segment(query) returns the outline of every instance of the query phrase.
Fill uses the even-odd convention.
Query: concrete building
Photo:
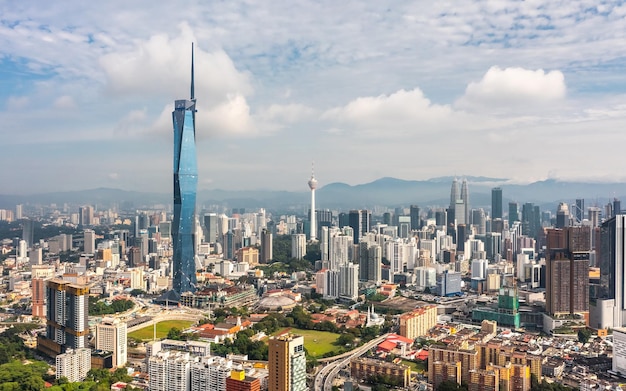
[[[226,359],[221,357],[211,356],[206,356],[200,358],[192,363],[190,369],[191,386],[190,391],[197,391],[212,390],[217,391],[226,391],[227,387],[226,383],[231,374],[232,361]]]
[[[452,296],[461,293],[461,273],[456,272],[452,272],[445,270],[444,272],[437,275],[436,289],[436,293],[441,296]]]
[[[269,339],[269,366],[268,391],[306,391],[306,359],[304,351],[304,340],[303,336],[287,335],[286,336],[274,337]]]
[[[612,370],[624,376],[626,375],[626,328],[619,327],[613,329],[613,344],[614,342],[613,351],[612,366]]]
[[[230,377],[226,379],[226,391],[261,391],[261,382],[259,378],[247,376],[244,370],[232,370]]]
[[[546,313],[551,316],[557,316],[575,314],[589,314],[589,275],[590,231],[589,227],[566,227],[562,229],[547,229],[546,290]]]
[[[38,338],[38,349],[52,358],[70,348],[76,350],[88,346],[87,338],[89,333],[88,318],[88,303],[89,287],[85,285],[73,284],[61,279],[56,278],[46,281],[46,289],[47,305],[46,310],[47,324],[45,337],[41,335]]]
[[[104,317],[100,323],[96,325],[96,349],[107,351],[112,353],[112,363],[113,367],[123,367],[127,361],[127,327],[126,323],[117,319],[109,317]]]
[[[32,305],[32,311],[31,313],[33,317],[44,318],[46,317],[45,308],[45,295],[46,295],[44,279],[40,278],[32,278],[31,283]]]
[[[626,278],[626,215],[617,213],[614,217],[602,223],[600,228],[599,241],[596,246],[598,265],[600,269],[600,282],[598,286],[594,286],[591,293],[590,326],[596,329],[622,327],[626,326],[626,307],[624,282]]]
[[[399,319],[400,329],[399,334],[410,339],[414,339],[426,335],[428,331],[437,324],[437,305],[430,305],[418,308],[408,313],[402,314]]]
[[[380,245],[376,244],[372,244],[366,241],[361,241],[358,246],[359,274],[359,279],[362,281],[366,281],[373,282],[377,284],[380,284],[382,280],[382,249]]]
[[[55,359],[56,369],[55,377],[58,379],[64,376],[70,382],[79,382],[84,380],[88,372],[91,368],[91,350],[88,348],[80,348],[76,349],[68,349],[65,353],[57,355]]]
[[[369,358],[358,357],[350,361],[350,373],[352,378],[364,380],[376,375],[380,376],[384,376],[395,382],[402,387],[408,387],[410,380],[410,369],[407,365],[393,363]]]
[[[174,351],[164,351],[149,357],[148,369],[149,377],[149,389],[152,391],[163,391],[182,390],[186,391],[190,390],[190,370],[191,362],[189,353]]]
[[[273,258],[273,236],[271,232],[264,228],[261,235],[261,247],[260,262],[264,264],[269,263]]]
[[[89,254],[95,254],[96,252],[95,239],[95,233],[94,231],[90,229],[86,229],[85,231],[84,229],[84,244],[83,249],[84,253]]]
[[[291,237],[291,257],[297,259],[303,259],[306,254],[306,234],[292,234]]]
[[[352,263],[347,263],[339,266],[339,297],[344,298],[350,300],[356,300],[358,297],[359,267],[360,266]]]

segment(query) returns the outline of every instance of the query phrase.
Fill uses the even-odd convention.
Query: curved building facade
[[[173,113],[174,147],[174,216],[172,224],[173,256],[173,270],[174,274],[173,289],[179,294],[184,292],[195,291],[196,284],[195,269],[195,237],[196,197],[198,176],[195,139],[195,123],[196,101],[194,97],[193,56],[193,45],[192,48],[191,83],[191,98],[187,100],[176,100]]]

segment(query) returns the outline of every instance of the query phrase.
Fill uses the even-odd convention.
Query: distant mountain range
[[[331,183],[318,189],[316,193],[316,204],[319,209],[333,209],[372,208],[376,206],[394,207],[399,206],[407,207],[412,204],[417,204],[423,207],[448,205],[453,177],[442,177],[419,181],[407,180],[385,177],[366,184],[350,185],[343,183]],[[602,206],[614,197],[620,199],[626,192],[626,183],[595,183],[548,180],[522,185],[509,183],[505,178],[467,177],[470,193],[470,203],[472,207],[491,208],[491,189],[496,186],[503,189],[504,210],[508,201],[515,201],[520,203],[531,202],[550,209],[560,202],[572,203],[576,198],[585,198],[587,206],[595,205]],[[149,193],[107,188],[90,189],[90,190],[24,195],[0,195],[0,209],[13,209],[16,204],[45,205],[54,203],[60,206],[66,203],[71,205],[84,204],[92,204],[106,207],[115,204],[124,209],[142,208],[159,204],[167,205],[172,203],[172,195],[163,193]],[[310,199],[309,191],[296,192],[261,190],[234,191],[216,189],[212,190],[199,190],[198,195],[199,205],[203,208],[223,207],[229,209],[234,207],[251,209],[263,207],[269,210],[303,212],[307,210]]]

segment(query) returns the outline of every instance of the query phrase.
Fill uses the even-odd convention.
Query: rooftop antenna
[[[194,75],[194,44],[192,41],[191,60],[191,100],[194,100]]]

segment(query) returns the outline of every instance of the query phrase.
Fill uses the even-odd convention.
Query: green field
[[[411,372],[415,373],[415,372],[419,373],[423,373],[427,370],[425,363],[419,363],[411,361],[406,360],[402,360],[401,364],[403,364],[409,366],[411,370]]]
[[[288,331],[289,333],[299,335],[304,337],[304,347],[310,355],[316,358],[320,358],[329,352],[335,352],[338,354],[342,352],[342,348],[332,344],[338,339],[339,334],[329,332],[312,330],[307,330],[292,328],[285,328],[273,334],[275,336],[280,335]]]
[[[157,323],[156,330],[156,338],[159,339],[166,337],[170,329],[175,327],[181,330],[187,329],[196,322],[191,321],[181,320],[169,320]],[[151,325],[129,333],[128,332],[128,337],[131,338],[145,340],[152,340],[154,333],[154,326]]]

